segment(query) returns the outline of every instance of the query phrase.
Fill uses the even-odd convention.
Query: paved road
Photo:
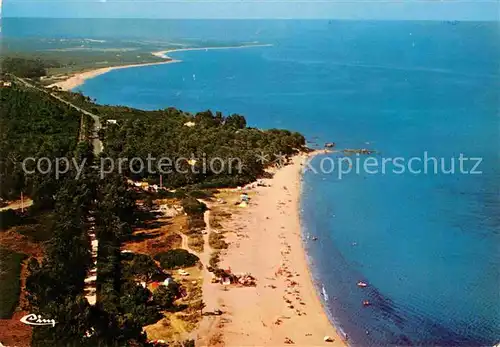
[[[38,87],[30,83],[24,79],[16,76],[12,75],[13,78],[19,82],[30,88],[32,88],[49,95],[59,101],[80,112],[91,117],[94,122],[94,127],[92,137],[92,142],[94,150],[94,153],[97,157],[103,150],[103,146],[102,142],[98,137],[98,133],[101,128],[100,118],[96,115],[88,111],[81,108],[53,93],[47,91],[47,90]]]

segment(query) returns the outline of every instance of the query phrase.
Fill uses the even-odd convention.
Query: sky
[[[342,19],[421,20],[500,20],[500,0],[3,0],[2,16],[8,17],[88,18],[193,18],[197,19],[212,18],[288,18],[292,19],[315,18]]]

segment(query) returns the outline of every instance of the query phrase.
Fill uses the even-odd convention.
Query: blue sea
[[[181,63],[117,70],[88,81],[78,89],[103,104],[124,105],[151,110],[173,106],[192,113],[208,109],[245,115],[249,125],[262,128],[286,128],[302,132],[313,146],[322,147],[325,142],[335,142],[338,148],[366,148],[378,151],[373,156],[379,163],[384,158],[435,158],[446,167],[437,173],[393,173],[395,164],[388,163],[386,173],[353,172],[359,165],[353,164],[351,173],[340,176],[338,169],[305,172],[301,208],[301,218],[305,243],[318,289],[332,322],[349,336],[349,343],[354,346],[491,346],[500,341],[500,33],[498,22],[296,21],[144,21],[130,26],[102,20],[92,25],[78,25],[67,31],[68,35],[98,39],[126,38],[212,45],[216,43],[233,44],[259,43],[273,46],[237,49],[179,52],[170,54]],[[346,159],[339,152],[315,157],[311,164],[315,170]],[[459,172],[459,157],[482,158],[475,174]],[[60,23],[45,26],[41,35],[64,35]],[[469,159],[461,171],[470,171],[477,160]],[[358,288],[357,281],[367,282],[367,288]],[[455,159],[455,173],[444,173],[449,170]],[[372,305],[362,306],[365,299]]]

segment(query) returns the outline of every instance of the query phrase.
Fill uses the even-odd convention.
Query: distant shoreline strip
[[[274,46],[271,44],[247,44],[249,45],[227,46],[202,47],[183,48],[175,49],[170,49],[151,53],[155,56],[164,59],[174,59],[166,54],[171,53],[185,51],[197,51],[204,50],[206,51],[211,50],[234,49],[250,48],[261,47],[267,47]]]
[[[258,47],[268,47],[273,45],[271,44],[247,44],[249,45],[231,46],[199,47],[185,48],[162,50],[164,51],[151,52],[152,55],[162,59],[167,59],[164,61],[154,62],[112,66],[94,69],[74,74],[62,81],[54,83],[48,86],[49,88],[56,87],[61,88],[61,90],[66,91],[72,90],[84,84],[86,81],[114,70],[124,69],[147,66],[175,63],[181,62],[181,60],[174,59],[168,56],[169,53],[184,51],[191,51],[231,49],[253,48]]]

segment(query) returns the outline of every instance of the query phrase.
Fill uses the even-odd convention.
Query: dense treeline
[[[162,318],[160,311],[171,306],[176,294],[168,292],[152,301],[152,293],[138,284],[130,276],[130,269],[124,271],[120,252],[121,242],[131,231],[136,217],[135,198],[122,177],[112,175],[104,180],[97,179],[97,174],[89,169],[80,180],[64,180],[56,196],[56,214],[59,218],[54,224],[53,237],[49,243],[45,257],[41,264],[37,260],[31,259],[28,267],[29,273],[26,283],[27,296],[30,304],[30,311],[56,320],[57,324],[50,329],[43,327],[34,327],[31,345],[35,347],[56,346],[84,346],[88,347],[101,346],[149,346],[146,335],[141,331],[144,325],[151,324]],[[96,235],[99,240],[99,248],[97,262],[97,304],[91,307],[84,296],[84,280],[91,265],[90,249],[88,233],[90,222],[95,221]],[[137,268],[142,269],[143,264],[136,264]]]
[[[76,148],[80,123],[80,113],[56,101],[46,94],[13,86],[9,88],[0,88],[0,198],[9,200],[19,199],[20,193],[31,196],[36,200],[51,200],[51,196],[57,185],[50,175],[25,175],[21,164],[26,157],[40,158],[44,157],[53,158],[66,156]],[[33,169],[34,162],[27,162],[29,169]]]
[[[262,130],[248,127],[245,117],[237,114],[226,116],[219,112],[203,111],[193,115],[171,107],[163,110],[145,111],[123,106],[104,106],[93,103],[91,99],[79,93],[61,92],[62,96],[79,106],[100,116],[103,127],[99,135],[104,143],[105,155],[115,159],[115,170],[118,165],[117,159],[122,157],[121,165],[123,174],[134,179],[143,179],[159,183],[159,158],[167,158],[162,169],[168,173],[163,175],[163,185],[174,187],[193,185],[208,187],[236,186],[250,182],[263,175],[265,167],[274,163],[282,156],[289,156],[304,148],[306,139],[299,133],[280,129]],[[143,171],[138,160],[130,164],[131,158],[141,158],[144,165]],[[153,170],[147,170],[148,156],[157,160],[151,160]],[[117,124],[106,123],[109,119],[116,120]]]
[[[32,78],[36,78],[48,75],[46,69],[50,67],[56,67],[60,64],[54,62],[50,62],[44,61],[40,59],[29,59],[18,57],[4,57],[0,62],[2,72],[6,73],[10,73],[15,75],[19,77]]]
[[[106,316],[105,320],[98,321],[98,326],[94,327],[93,338],[105,346],[123,346],[128,345],[145,346],[147,338],[142,331],[142,326],[156,321],[162,317],[156,307],[147,304],[151,295],[150,291],[131,280],[123,278],[122,267],[122,262],[120,249],[122,240],[132,233],[132,226],[135,220],[135,198],[129,189],[124,178],[117,175],[113,175],[99,182],[99,189],[97,190],[95,211],[94,215],[96,228],[96,234],[99,244],[97,263],[97,301],[96,308]]]
[[[128,113],[112,113],[112,109],[108,108],[104,110],[106,117],[119,120],[117,125],[111,124],[100,134],[104,139],[105,154],[115,158],[141,158],[143,163],[147,164],[147,158],[157,158],[152,163],[152,170],[148,170],[145,164],[141,171],[141,163],[136,160],[132,163],[122,162],[123,173],[135,179],[147,179],[159,182],[159,158],[168,158],[167,165],[161,169],[167,173],[163,175],[163,185],[177,187],[188,185],[198,185],[206,187],[236,186],[250,182],[263,175],[265,167],[273,163],[280,155],[289,156],[304,148],[305,140],[302,135],[285,130],[271,129],[266,131],[246,127],[246,119],[240,115],[233,115],[225,117],[220,113],[214,114],[210,111],[200,112],[193,116],[172,108],[162,111],[145,112],[128,109]]]
[[[123,107],[102,106],[92,103],[90,99],[80,94],[64,93],[73,102],[101,116],[105,127],[100,134],[104,141],[105,155],[114,158],[141,158],[146,165],[148,158],[157,158],[152,163],[152,171],[145,167],[141,170],[140,163],[136,160],[132,165],[126,161],[122,162],[123,173],[128,177],[159,182],[159,158],[168,158],[167,165],[161,168],[167,173],[163,175],[163,185],[171,187],[194,185],[209,187],[235,186],[247,183],[262,175],[266,166],[271,164],[281,155],[288,156],[303,148],[305,141],[303,136],[297,133],[279,129],[263,130],[247,127],[245,117],[238,115],[224,117],[221,113],[203,112],[192,115],[173,108],[157,111],[144,111]],[[57,185],[53,173],[48,175],[24,175],[21,164],[26,157],[47,158],[65,157],[76,147],[81,119],[81,114],[43,93],[14,87],[0,89],[0,176],[0,198],[8,200],[19,198],[21,192],[34,198],[36,203],[51,204],[51,192]],[[83,123],[84,135],[89,135],[88,116],[84,116]],[[116,119],[119,124],[106,124],[105,119]],[[28,161],[29,168],[33,170],[34,162]]]
[[[84,288],[84,278],[91,264],[90,242],[86,233],[86,221],[89,212],[86,207],[92,199],[92,191],[78,185],[76,181],[66,181],[57,194],[56,201],[56,214],[58,218],[53,227],[53,237],[48,244],[43,261],[39,263],[36,259],[31,259],[28,265],[29,276],[26,281],[26,289],[30,307],[30,312],[55,319],[57,323],[52,329],[37,327],[33,328],[32,346],[85,346],[85,334],[91,330],[91,308],[83,294]]]
[[[133,268],[125,266],[120,244],[130,236],[140,214],[137,210],[135,193],[130,190],[124,177],[116,174],[102,180],[91,165],[87,165],[78,180],[73,179],[73,173],[61,178],[55,192],[55,212],[56,220],[51,227],[53,236],[47,246],[45,256],[41,263],[34,259],[29,261],[26,288],[30,312],[38,313],[56,320],[57,324],[52,328],[34,327],[31,345],[35,347],[70,346],[95,347],[149,346],[146,335],[142,330],[143,326],[154,323],[162,318],[161,310],[172,308],[177,292],[169,289],[153,297],[151,292],[136,282],[136,278],[146,274],[141,272],[147,269],[153,275],[152,266],[155,262],[145,262],[139,256]],[[99,244],[97,263],[97,303],[92,307],[84,296],[84,280],[87,276],[91,263],[89,230],[93,224]],[[85,143],[80,143],[71,157],[81,161],[86,157],[90,164],[94,160],[92,147]]]

